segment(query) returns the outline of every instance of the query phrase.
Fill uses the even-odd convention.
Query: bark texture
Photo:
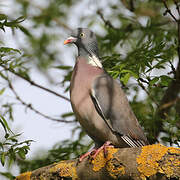
[[[156,180],[173,179],[180,179],[180,148],[167,147],[160,144],[156,144],[154,145],[150,145],[138,148],[120,148],[122,149],[114,148],[108,148],[108,152],[106,157],[104,157],[104,152],[102,151],[97,155],[95,159],[91,159],[85,158],[81,163],[77,163],[77,159],[59,162],[45,167],[40,168],[31,172],[27,172],[19,175],[15,180],[109,180],[118,179],[125,180],[123,179],[134,180],[141,180],[152,179]]]

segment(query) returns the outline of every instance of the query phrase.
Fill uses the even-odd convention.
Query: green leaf
[[[128,73],[135,78],[138,79],[139,76],[137,76],[139,75],[130,70],[124,69],[120,72],[123,73]]]
[[[0,91],[0,95],[2,95],[4,93],[5,89],[6,88],[2,88]]]
[[[28,150],[30,150],[29,146],[24,146],[21,148],[23,148],[26,154],[27,154]]]
[[[7,130],[5,125],[1,119],[0,118],[0,122],[3,127],[4,130],[7,135]]]
[[[30,37],[32,37],[32,34],[24,27],[20,25],[18,26],[21,31],[26,35]]]
[[[17,25],[25,20],[25,17],[24,16],[20,16],[20,17],[12,21],[9,21],[3,24],[8,27],[13,27],[11,28],[16,27],[17,27]]]
[[[0,161],[1,159],[1,163],[4,167],[5,163],[5,159],[6,153],[4,152],[3,151],[0,155],[1,156]]]
[[[9,136],[10,136],[7,132],[5,135],[6,140]]]
[[[0,52],[8,53],[14,51],[12,52],[16,52],[20,54],[21,54],[21,51],[17,49],[6,47],[0,47]]]
[[[0,21],[8,19],[6,18],[8,17],[4,14],[0,14]]]
[[[130,73],[125,74],[123,77],[120,78],[121,82],[123,82],[124,85],[126,85],[130,77]]]
[[[0,71],[0,75],[3,79],[7,80],[8,78],[1,72]]]
[[[4,129],[7,133],[7,130],[12,133],[13,133],[10,128],[7,122],[4,118],[4,117],[0,115],[0,121],[4,128]],[[4,124],[5,125],[3,125],[3,124]]]
[[[19,134],[15,134],[15,135],[9,137],[8,140],[10,140],[14,142],[17,142],[16,138],[22,134],[20,132]]]
[[[13,142],[17,143],[19,141],[15,138],[10,137],[10,138],[7,139],[10,140]]]
[[[26,155],[25,157],[26,154],[25,151],[21,148],[20,150],[19,148],[18,155],[21,157],[19,158],[25,159]]]
[[[172,80],[169,76],[163,75],[161,77],[160,75],[161,81],[161,85],[166,86],[170,85],[169,84]]]
[[[10,180],[14,180],[15,179],[15,175],[14,177],[10,172],[0,172],[1,175],[9,179]]]
[[[3,149],[3,145],[0,141],[0,149]]]
[[[65,113],[60,116],[63,118],[70,117],[74,115],[74,113],[72,112],[67,112],[69,113]]]
[[[26,19],[25,16],[22,16],[18,17],[15,21],[17,22],[15,23],[20,23],[24,21]]]
[[[71,66],[66,66],[60,65],[58,66],[53,66],[53,68],[55,68],[63,70],[69,70],[73,67]]]
[[[154,77],[153,79],[149,81],[150,86],[151,85],[153,85],[161,78],[159,77]]]

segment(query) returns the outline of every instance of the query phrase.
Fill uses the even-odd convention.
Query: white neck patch
[[[93,54],[91,54],[93,55],[88,57],[89,60],[88,64],[93,65],[91,66],[95,66],[101,68],[103,67],[98,57],[97,57]]]

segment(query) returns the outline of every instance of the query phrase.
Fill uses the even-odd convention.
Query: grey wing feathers
[[[127,144],[131,147],[137,147],[144,146],[147,144],[142,140],[136,140],[130,137],[131,136],[123,135],[125,136],[121,136],[121,137],[126,143]]]
[[[118,82],[112,79],[108,74],[105,74],[98,77],[94,80],[93,85],[91,91],[91,95],[92,99],[97,111],[99,114],[104,120],[111,130],[111,131],[120,135],[123,140],[127,144],[131,147],[137,147],[142,146],[148,144],[147,140],[135,116],[130,107],[127,99],[125,95]]]
[[[95,91],[92,91],[91,98],[99,115],[105,120],[105,122],[110,129],[113,133],[117,133],[116,132],[113,128],[109,120],[109,119],[106,118],[102,110],[98,100],[97,100],[95,95],[94,92]]]

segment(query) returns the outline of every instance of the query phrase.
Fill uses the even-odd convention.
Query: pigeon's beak
[[[71,43],[73,43],[77,41],[77,38],[73,37],[70,37],[64,41],[64,45]]]

